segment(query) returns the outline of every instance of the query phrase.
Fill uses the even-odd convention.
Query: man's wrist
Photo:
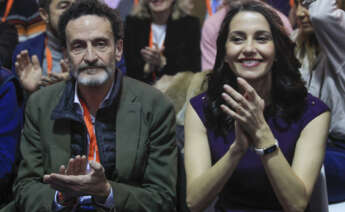
[[[63,206],[74,206],[72,205],[76,204],[77,200],[77,197],[68,197],[61,192],[58,192],[57,200],[58,204],[62,205]]]
[[[110,183],[107,181],[105,185],[105,189],[102,189],[102,193],[98,195],[93,196],[94,200],[98,203],[104,204],[109,196],[110,192],[111,194],[111,188],[112,190]]]

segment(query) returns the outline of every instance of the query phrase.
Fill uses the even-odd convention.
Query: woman
[[[201,61],[201,56],[199,44],[200,42],[200,24],[197,18],[187,15],[177,0],[142,0],[134,10],[132,15],[128,16],[126,20],[125,27],[124,52],[127,69],[127,74],[132,77],[145,82],[152,83],[164,74],[173,75],[178,72],[187,70],[195,72],[200,71]]]
[[[323,161],[330,114],[326,105],[316,98],[308,94],[298,71],[299,64],[294,55],[294,45],[284,31],[279,17],[259,1],[244,1],[232,5],[223,22],[217,42],[217,55],[214,69],[209,78],[207,92],[191,99],[186,111],[185,130],[185,161],[187,180],[187,203],[192,211],[201,211],[218,195],[219,199],[216,205],[216,211],[244,211],[248,209],[295,211],[305,211]]]
[[[345,42],[344,38],[345,32],[345,0],[324,0],[304,1],[298,0],[295,3],[298,9],[296,14],[299,28],[295,33],[294,39],[296,40],[296,54],[302,65],[300,71],[310,93],[324,101],[328,106],[332,112],[331,121],[328,138],[328,144],[324,163],[327,182],[329,201],[334,202],[345,201],[345,102]]]
[[[201,43],[200,43],[202,55],[202,69],[203,71],[212,69],[214,65],[216,56],[216,42],[221,23],[227,13],[229,9],[229,5],[233,0],[224,0],[221,8],[215,14],[210,17],[206,19],[203,25],[201,39]],[[284,25],[284,27],[288,34],[291,34],[293,30],[290,23],[288,18],[284,14],[270,6],[270,5],[266,3],[267,6],[272,8],[278,14],[282,21]],[[266,2],[265,0],[261,0],[259,1]]]

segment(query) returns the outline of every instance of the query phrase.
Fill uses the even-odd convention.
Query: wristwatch
[[[274,145],[273,143],[273,145],[266,148],[255,148],[255,147],[253,148],[256,153],[257,154],[261,156],[269,154],[276,151],[278,149],[279,145],[277,139]]]
[[[308,8],[309,8],[309,5],[315,1],[317,0],[302,0],[301,3],[302,6]]]

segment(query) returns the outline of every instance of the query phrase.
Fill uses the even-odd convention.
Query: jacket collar
[[[80,122],[82,122],[82,116],[78,115],[78,113],[77,113],[79,105],[74,103],[76,80],[72,78],[72,79],[66,82],[66,85],[62,95],[57,105],[54,109],[51,115],[51,119],[53,120],[62,119],[71,119]],[[116,69],[115,74],[115,83],[113,83],[113,87],[111,88],[111,92],[107,99],[103,102],[102,108],[104,108],[109,107],[117,102],[119,98],[119,94],[121,86],[123,76],[121,71]]]

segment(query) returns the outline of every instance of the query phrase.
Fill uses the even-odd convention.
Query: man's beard
[[[91,87],[98,87],[102,85],[108,81],[113,75],[115,71],[113,67],[109,66],[101,65],[85,65],[81,66],[76,69],[76,67],[70,67],[70,68],[73,78],[75,78],[80,85]],[[82,72],[94,71],[91,69],[103,69],[103,71],[98,71],[98,73],[94,75],[95,74],[82,74]]]

